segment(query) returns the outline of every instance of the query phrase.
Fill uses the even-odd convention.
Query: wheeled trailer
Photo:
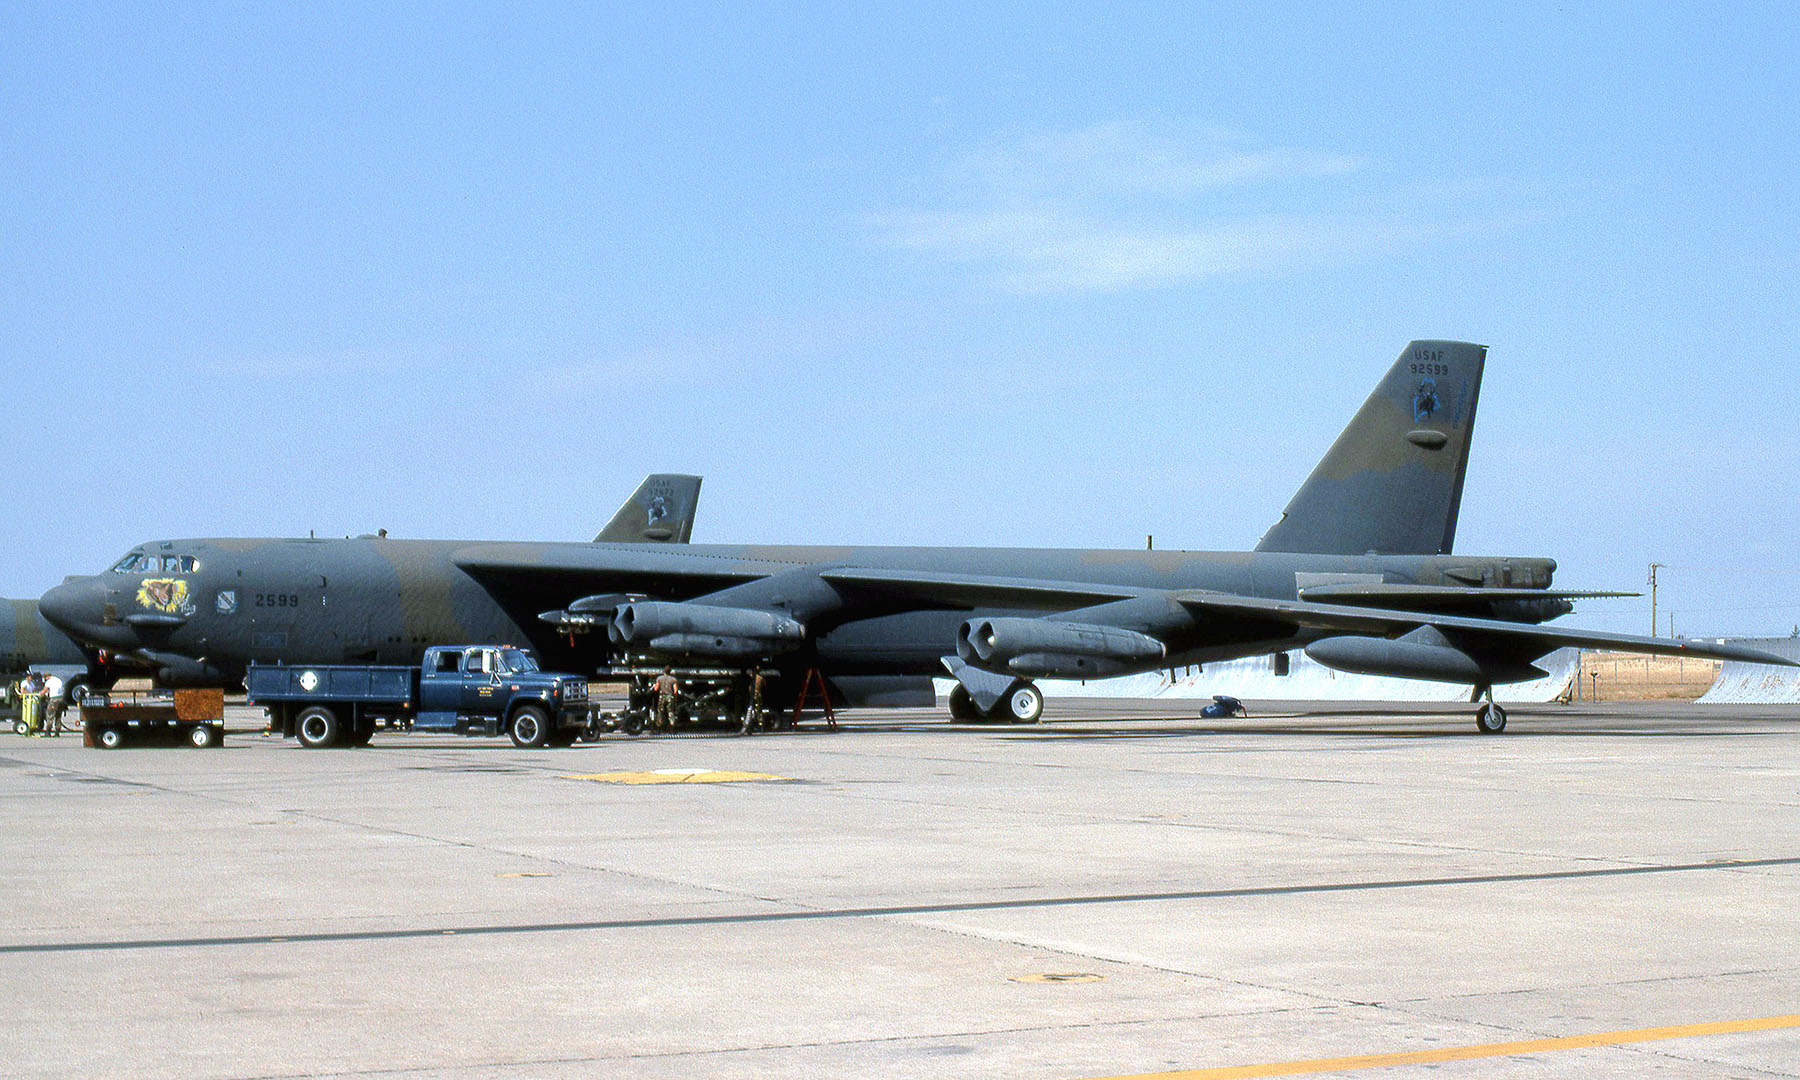
[[[84,746],[111,750],[133,743],[180,743],[198,748],[212,748],[222,745],[224,734],[224,694],[220,688],[188,688],[157,691],[88,691],[80,706]]]

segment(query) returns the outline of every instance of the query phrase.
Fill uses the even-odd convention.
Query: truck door
[[[462,708],[463,677],[461,673],[462,651],[453,649],[442,649],[428,652],[421,667],[419,711],[425,712],[460,713]]]
[[[465,652],[463,660],[462,710],[465,715],[496,716],[505,696],[500,680],[500,665],[497,650],[490,648],[471,648]]]

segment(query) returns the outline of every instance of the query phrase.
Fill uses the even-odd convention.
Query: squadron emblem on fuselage
[[[194,608],[186,580],[165,578],[161,579],[144,579],[136,595],[137,603],[147,610],[167,614],[184,616],[193,614]]]

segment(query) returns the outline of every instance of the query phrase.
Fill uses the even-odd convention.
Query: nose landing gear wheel
[[[1491,701],[1481,706],[1476,715],[1477,728],[1480,732],[1486,734],[1496,734],[1504,731],[1507,719],[1505,711],[1498,705]]]

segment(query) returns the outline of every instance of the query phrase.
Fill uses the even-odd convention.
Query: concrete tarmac
[[[934,713],[855,712],[835,733],[609,738],[567,750],[519,751],[504,741],[382,734],[368,750],[309,751],[252,733],[253,714],[240,710],[223,749],[82,749],[79,740],[0,736],[0,904],[0,1073],[12,1077],[339,1077],[472,1078],[857,1076],[1078,1078],[1213,1069],[1216,1076],[1313,1075],[1503,1077],[1800,1077],[1800,709],[1649,704],[1514,707],[1506,735],[1479,736],[1466,708],[1278,705],[1229,722],[1191,719],[1199,702],[1055,702],[1037,727],[951,725]]]

